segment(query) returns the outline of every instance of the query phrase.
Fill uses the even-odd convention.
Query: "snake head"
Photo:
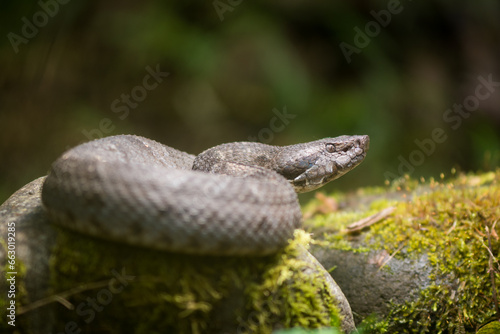
[[[318,188],[333,180],[338,178],[351,170],[360,164],[364,159],[369,146],[369,138],[366,134],[359,136],[342,136],[334,138],[327,138],[307,143],[286,146],[277,156],[275,162],[275,170],[289,180],[291,184],[297,192],[307,192]]]

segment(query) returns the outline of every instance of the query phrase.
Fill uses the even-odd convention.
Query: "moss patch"
[[[500,322],[496,321],[494,321],[492,322],[487,324],[480,329],[478,330],[477,334],[493,334],[500,333]]]
[[[329,247],[350,251],[383,250],[397,258],[417,258],[426,255],[432,268],[430,276],[433,284],[421,292],[420,297],[415,301],[392,306],[390,314],[381,322],[372,318],[364,324],[365,332],[390,333],[438,333],[473,332],[495,314],[489,268],[488,231],[491,231],[491,251],[494,256],[493,264],[495,280],[500,278],[498,255],[499,249],[500,221],[500,170],[478,175],[459,175],[447,182],[442,175],[440,180],[418,181],[406,177],[390,185],[384,198],[374,201],[362,210],[333,213],[315,217],[307,223],[314,232],[320,226]],[[383,221],[373,225],[362,234],[363,242],[351,244],[345,226],[389,206],[396,206],[395,212]]]
[[[305,275],[302,271],[307,264],[298,259],[299,248],[308,243],[308,234],[297,230],[295,240],[283,251],[272,256],[255,258],[245,257],[215,257],[172,254],[121,245],[86,237],[65,231],[60,231],[51,266],[55,292],[75,290],[68,300],[74,307],[73,311],[58,305],[58,313],[62,318],[57,329],[62,331],[66,322],[73,321],[85,334],[100,330],[106,333],[196,333],[219,332],[223,330],[258,333],[270,333],[278,323],[283,327],[303,326],[309,328],[339,325],[339,316],[331,296],[325,293],[324,280],[318,275]]]

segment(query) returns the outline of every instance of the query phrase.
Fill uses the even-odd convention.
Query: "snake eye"
[[[335,145],[331,143],[327,143],[326,146],[326,151],[330,153],[334,153],[336,151],[335,146]]]

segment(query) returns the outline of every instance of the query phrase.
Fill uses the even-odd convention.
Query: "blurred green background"
[[[48,171],[50,164],[67,148],[99,136],[129,133],[142,135],[194,154],[219,143],[253,139],[276,145],[286,145],[345,134],[369,134],[372,146],[365,162],[350,174],[328,186],[326,190],[349,189],[364,185],[379,185],[409,169],[413,177],[448,175],[452,167],[462,170],[487,170],[499,165],[500,131],[500,87],[493,82],[500,81],[500,2],[494,1],[241,1],[89,1],[3,1],[1,6],[0,79],[0,203],[24,184]],[[473,111],[461,114],[446,110],[465,102]],[[428,144],[434,129],[442,129],[440,143]],[[157,82],[147,76],[158,68],[163,73]],[[479,76],[492,82],[489,88],[480,86]],[[423,150],[414,140],[427,142]],[[478,88],[482,98],[476,98]]]

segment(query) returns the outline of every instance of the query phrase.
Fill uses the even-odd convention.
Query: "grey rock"
[[[386,260],[390,255],[382,251],[373,251],[365,253],[359,253],[318,247],[314,247],[311,251],[316,258],[327,268],[336,267],[330,273],[332,277],[342,289],[352,309],[354,317],[357,323],[373,313],[383,316],[389,311],[389,301],[399,304],[417,298],[420,291],[432,284],[428,278],[431,268],[425,255],[416,260],[391,258],[383,269],[379,269],[380,261]]]
[[[19,288],[23,285],[26,289],[28,303],[47,297],[50,279],[49,272],[49,264],[51,248],[55,241],[56,232],[50,223],[42,207],[40,193],[45,177],[41,177],[24,186],[15,193],[0,206],[0,235],[7,236],[8,225],[15,224],[15,249],[17,272],[22,264],[26,269],[25,277],[16,276],[17,297],[19,295]],[[41,333],[50,333],[51,325],[54,321],[53,308],[49,305],[35,309],[22,315],[17,314],[15,329],[22,332]],[[0,263],[4,269],[7,255],[4,248],[0,248]],[[6,289],[5,280],[1,280],[2,297],[6,296]]]
[[[16,228],[16,262],[26,268],[25,277],[17,276],[16,286],[24,286],[26,290],[26,300],[23,300],[22,307],[51,296],[50,282],[50,262],[52,251],[52,246],[56,244],[57,229],[53,227],[41,204],[41,187],[46,177],[40,177],[25,186],[12,195],[7,201],[0,206],[0,235],[7,235],[7,228],[9,223],[14,223]],[[15,328],[10,328],[11,332],[18,331],[25,333],[50,333],[57,329],[64,328],[65,320],[57,317],[55,303],[48,303],[17,315]],[[338,307],[343,318],[342,329],[347,333],[355,332],[354,322],[348,302],[339,287],[322,266],[306,249],[299,257],[310,264],[305,270],[306,273],[320,272],[326,280],[328,293],[338,301]],[[217,314],[218,319],[213,320],[219,323],[231,323],[231,311],[242,305],[241,294],[235,293],[236,298],[232,298],[227,305],[219,306]],[[4,269],[7,255],[4,248],[0,248],[0,263]],[[7,286],[3,280],[0,284],[2,296],[6,296]],[[230,331],[230,325],[221,327]]]

